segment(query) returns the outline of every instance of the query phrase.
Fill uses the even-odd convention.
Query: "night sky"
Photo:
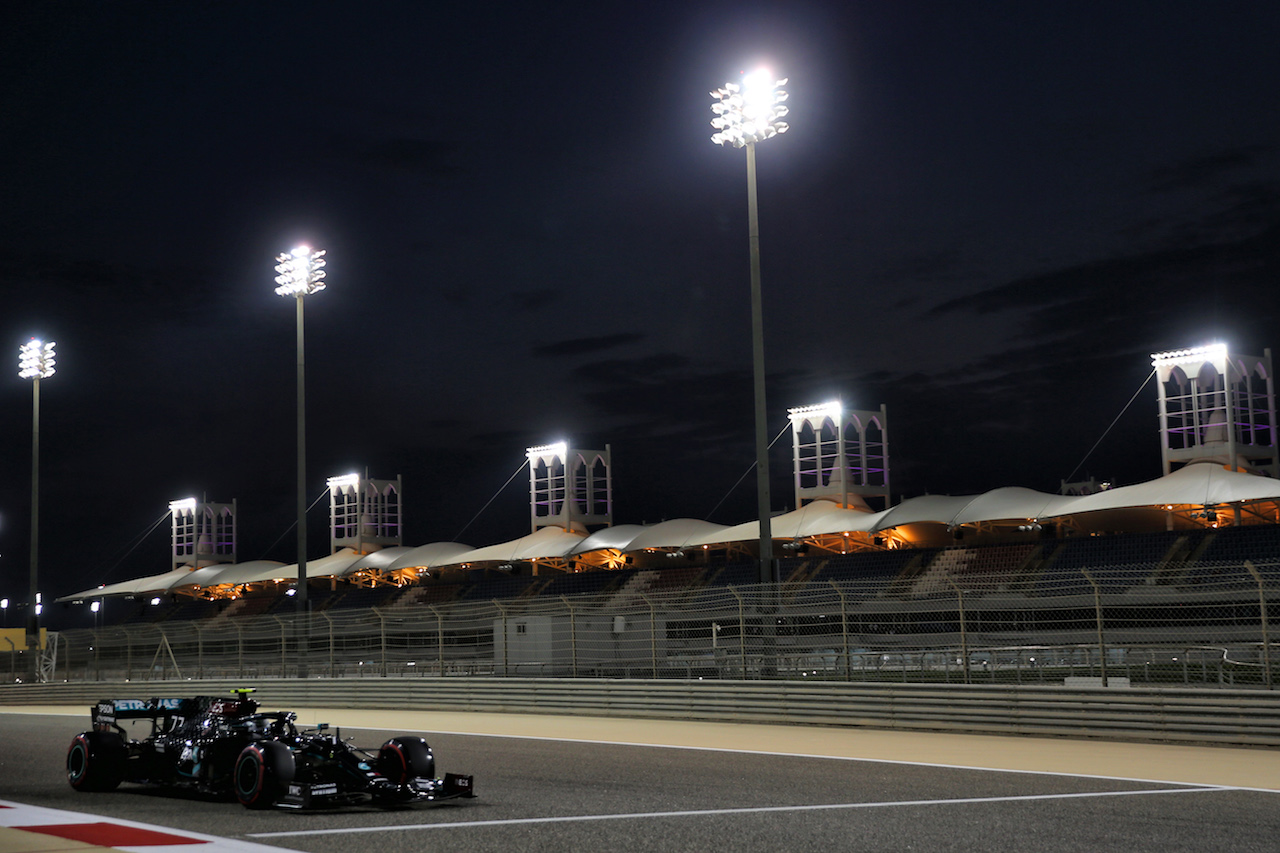
[[[240,559],[294,560],[294,303],[274,294],[274,256],[303,242],[328,251],[328,289],[306,301],[309,487],[319,497],[326,477],[354,471],[405,479],[406,545],[454,539],[480,546],[528,533],[527,475],[521,474],[485,508],[533,446],[565,438],[580,448],[612,447],[617,523],[695,517],[728,524],[755,517],[754,462],[745,152],[711,144],[710,90],[763,63],[788,80],[791,131],[757,148],[771,436],[786,426],[786,408],[840,397],[853,408],[888,406],[894,496],[973,493],[1012,484],[1054,492],[1065,477],[1137,482],[1160,475],[1154,386],[1142,387],[1153,352],[1223,340],[1242,353],[1280,346],[1276,325],[1280,261],[1280,6],[1273,2],[677,2],[552,4],[208,2],[8,2],[0,6],[0,339],[12,363],[0,387],[0,596],[25,598],[30,520],[31,383],[17,377],[18,347],[34,336],[58,342],[58,374],[41,385],[41,573],[50,596],[168,569],[167,502],[192,495],[239,503]],[[772,451],[774,508],[791,506],[789,436]],[[312,557],[327,553],[327,500],[310,515]]]

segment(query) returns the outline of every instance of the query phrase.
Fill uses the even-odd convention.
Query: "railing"
[[[737,681],[707,682],[508,677],[499,679],[437,678],[207,680],[166,683],[26,684],[0,686],[0,706],[83,706],[87,724],[89,706],[104,698],[149,698],[156,696],[222,695],[237,687],[256,686],[255,698],[272,709],[370,709],[460,712],[471,711],[864,727],[901,730],[1012,735],[1085,737],[1231,745],[1280,746],[1280,694],[1256,691],[1167,688],[1095,689],[1005,685],[910,685],[792,681]]]

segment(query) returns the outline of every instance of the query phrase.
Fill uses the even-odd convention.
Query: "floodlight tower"
[[[20,348],[19,377],[33,381],[31,509],[29,600],[26,623],[27,647],[31,655],[30,673],[34,678],[38,677],[40,670],[38,662],[39,636],[39,584],[38,561],[39,526],[39,399],[40,381],[55,375],[55,342],[45,342],[34,338]]]
[[[612,512],[611,447],[606,443],[604,451],[575,449],[565,442],[526,448],[530,474],[530,504],[532,533],[543,527],[554,526],[586,533],[595,528],[612,526],[613,520]]]
[[[236,562],[236,503],[214,503],[190,497],[185,499],[170,501],[169,506],[171,518],[171,569],[189,566],[193,571],[202,567],[202,560],[208,565]]]
[[[780,87],[788,82],[785,78],[776,81],[767,70],[761,69],[744,76],[742,84],[730,83],[710,93],[715,100],[711,108],[716,117],[710,122],[717,131],[711,138],[714,143],[746,149],[748,193],[751,283],[755,434],[758,497],[760,580],[766,583],[774,582],[770,500],[763,341],[763,319],[761,293],[755,153],[755,143],[788,131],[788,124],[780,120],[790,111],[783,103],[789,95]]]
[[[306,541],[307,534],[306,521],[307,498],[306,481],[304,317],[304,297],[314,294],[325,288],[325,251],[314,251],[304,245],[277,257],[275,291],[278,295],[296,298],[297,414],[296,422],[297,466],[296,498],[297,502],[297,525],[298,577],[295,598],[297,612],[301,617],[307,613]]]
[[[1164,475],[1195,461],[1213,461],[1240,470],[1280,477],[1280,457],[1278,453],[1275,394],[1271,355],[1269,348],[1260,357],[1231,352],[1226,344],[1217,344],[1152,354],[1157,380]]]
[[[402,545],[401,506],[402,483],[400,475],[393,480],[373,479],[367,473],[363,476],[357,473],[331,477],[327,480],[330,496],[330,553],[336,553],[343,548],[350,548],[360,554],[367,554],[378,549]]]
[[[882,405],[879,410],[847,410],[840,401],[826,403],[789,409],[793,440],[793,473],[796,508],[818,499],[831,500],[846,508],[864,504],[867,497],[876,498],[876,510],[890,507],[890,488],[886,406]]]

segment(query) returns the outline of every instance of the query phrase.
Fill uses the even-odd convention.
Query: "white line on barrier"
[[[613,814],[450,822],[446,823],[395,825],[254,833],[248,833],[247,837],[262,838],[349,834],[417,830],[448,829],[615,820],[740,815],[831,810],[845,810],[940,805],[955,805],[1126,796],[1136,796],[1224,791],[1237,789],[1220,787],[1201,787],[1107,792],[1087,792],[999,797],[799,805]]]

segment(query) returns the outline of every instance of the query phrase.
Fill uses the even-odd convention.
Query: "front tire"
[[[89,731],[77,735],[68,749],[66,764],[68,781],[75,790],[85,792],[96,791],[101,792],[114,790],[124,780],[127,758],[127,747],[119,734],[107,731]]]
[[[383,744],[378,753],[377,764],[378,772],[396,785],[403,785],[413,778],[433,779],[435,772],[434,757],[424,738],[403,736],[394,738]]]
[[[238,801],[247,808],[256,809],[268,808],[278,802],[285,792],[287,784],[294,779],[296,766],[292,752],[282,744],[273,740],[248,745],[240,754],[236,762],[233,775],[234,788]]]

